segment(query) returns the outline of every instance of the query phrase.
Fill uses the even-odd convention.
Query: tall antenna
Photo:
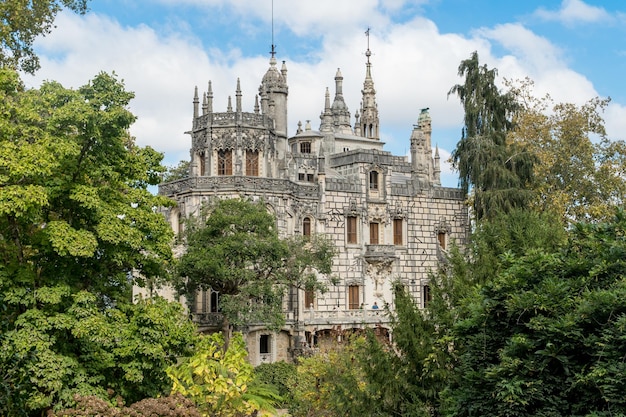
[[[271,3],[271,36],[272,40],[271,49],[271,54],[272,58],[274,58],[276,53],[275,49],[274,38],[274,9],[273,4],[274,6],[274,1],[272,0]]]

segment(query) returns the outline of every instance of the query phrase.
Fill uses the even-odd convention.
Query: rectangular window
[[[312,174],[307,174],[307,181],[309,182],[313,182],[314,180],[314,175]]]
[[[300,181],[304,181],[305,179],[305,174],[303,173],[299,173],[298,176],[298,180]]]
[[[427,307],[428,305],[431,301],[431,296],[430,287],[427,285],[426,284],[423,288],[423,307]]]
[[[379,224],[377,223],[370,223],[369,227],[370,233],[370,244],[375,245],[379,244]]]
[[[348,288],[348,301],[349,301],[348,305],[349,309],[359,309],[360,307],[359,296],[359,286],[355,285],[350,285]]]
[[[446,233],[444,232],[438,232],[438,242],[441,248],[445,250],[446,248]]]
[[[403,245],[403,220],[401,219],[394,219],[393,222],[393,229],[394,245]]]
[[[313,290],[306,290],[304,296],[305,294],[304,305],[305,309],[308,309],[313,308],[314,304],[315,296],[315,294]]]
[[[259,176],[259,155],[258,151],[246,151],[246,176]]]
[[[219,150],[218,153],[218,175],[224,176],[225,175],[232,175],[232,151],[228,150]]]
[[[311,222],[310,218],[307,217],[303,219],[302,228],[302,232],[303,236],[310,236],[311,234]]]
[[[357,242],[357,218],[353,216],[346,217],[347,244],[356,244]]]
[[[270,335],[262,335],[260,336],[259,345],[259,353],[262,354],[266,354],[270,353]]]
[[[376,171],[371,171],[369,175],[369,188],[373,190],[377,190],[379,186],[378,181],[378,172]]]
[[[301,142],[300,145],[300,153],[304,153],[308,154],[311,153],[311,143],[309,142]]]

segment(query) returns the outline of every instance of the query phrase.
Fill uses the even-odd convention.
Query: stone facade
[[[197,90],[194,94],[190,177],[160,185],[159,193],[175,200],[179,204],[166,213],[175,231],[180,233],[184,217],[196,215],[203,203],[211,199],[241,197],[264,201],[276,218],[280,235],[325,233],[336,243],[337,255],[334,260],[333,275],[339,279],[339,285],[328,284],[329,291],[323,294],[308,294],[298,290],[285,301],[286,327],[279,333],[268,332],[261,324],[250,324],[246,332],[252,364],[293,359],[294,355],[304,354],[341,339],[344,333],[372,326],[388,336],[389,321],[384,308],[393,309],[392,282],[400,280],[422,307],[428,300],[428,275],[444,258],[444,253],[452,241],[464,245],[468,226],[468,214],[463,193],[459,189],[441,187],[438,150],[434,155],[431,143],[431,121],[427,108],[420,111],[410,139],[411,157],[395,156],[384,150],[379,135],[379,119],[368,48],[361,107],[354,116],[354,127],[342,90],[343,77],[338,69],[335,78],[335,96],[332,102],[327,88],[318,130],[313,130],[308,120],[304,127],[298,122],[296,134],[290,137],[287,132],[287,69],[284,61],[279,71],[274,55],[261,82],[253,111],[245,113],[241,107],[241,91],[238,80],[234,110],[229,96],[227,112],[214,112],[211,82],[200,100]],[[205,331],[217,328],[219,296],[210,292],[199,294],[191,308],[194,317]]]

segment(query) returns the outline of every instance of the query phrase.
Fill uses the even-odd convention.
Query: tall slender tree
[[[490,217],[501,211],[508,211],[513,208],[526,206],[530,197],[530,191],[525,188],[532,179],[533,156],[519,145],[507,142],[507,132],[513,128],[511,118],[517,107],[512,95],[501,93],[495,83],[497,71],[479,63],[478,52],[473,52],[470,58],[462,61],[458,69],[458,75],[465,78],[465,82],[452,87],[448,94],[457,94],[464,109],[464,125],[461,138],[452,154],[453,167],[459,171],[461,188],[467,192],[472,191],[472,202],[476,218]]]

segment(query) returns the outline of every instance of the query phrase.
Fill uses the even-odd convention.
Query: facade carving
[[[318,131],[298,121],[295,135],[288,135],[288,92],[286,63],[279,70],[273,53],[258,91],[253,111],[245,113],[241,107],[242,90],[237,79],[235,108],[229,103],[226,112],[213,113],[213,95],[211,82],[200,100],[197,89],[194,94],[189,177],[159,185],[159,193],[175,200],[178,206],[165,212],[175,232],[182,232],[181,218],[196,215],[203,203],[213,198],[243,197],[263,201],[274,215],[281,235],[324,233],[335,242],[337,249],[332,275],[339,280],[337,285],[329,283],[327,293],[310,294],[300,290],[287,295],[283,305],[288,324],[279,332],[271,333],[260,323],[250,323],[246,330],[250,359],[253,364],[293,359],[297,355],[313,351],[331,340],[338,341],[343,333],[373,327],[388,334],[390,321],[384,309],[393,309],[392,283],[400,280],[420,306],[427,302],[429,273],[440,265],[450,242],[465,243],[468,227],[468,216],[464,195],[460,189],[440,187],[439,152],[431,143],[431,120],[427,108],[417,112],[418,119],[409,138],[411,157],[391,155],[380,140],[380,127],[370,52],[368,47],[361,103],[352,123],[349,108],[343,97],[343,77],[339,69],[335,75],[335,95],[332,103],[328,88],[320,97],[323,104]],[[208,291],[198,294],[189,311],[204,331],[219,329],[219,294]]]

